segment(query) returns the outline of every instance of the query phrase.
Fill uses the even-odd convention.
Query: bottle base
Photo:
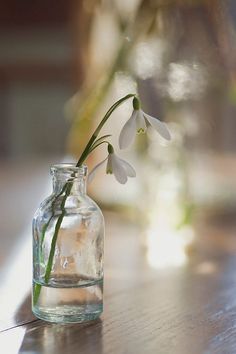
[[[101,314],[103,310],[103,279],[85,281],[82,285],[71,287],[54,287],[47,284],[47,285],[34,282],[33,297],[36,292],[35,299],[32,304],[32,311],[36,317],[48,322],[59,323],[79,323],[91,321],[97,319]]]
[[[102,310],[94,312],[88,313],[61,314],[55,313],[48,311],[49,312],[41,311],[34,307],[32,310],[33,314],[39,319],[49,322],[54,323],[66,324],[67,323],[82,323],[96,320],[97,319],[101,316],[102,312]]]

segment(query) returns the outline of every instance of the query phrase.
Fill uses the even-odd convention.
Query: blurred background
[[[235,235],[236,195],[235,181],[236,177],[236,44],[235,40],[236,4],[234,0],[67,0],[47,1],[9,0],[0,2],[0,142],[1,214],[0,218],[2,243],[10,247],[12,236],[22,232],[26,221],[30,224],[33,213],[39,203],[50,191],[49,169],[51,164],[62,161],[76,161],[94,127],[112,103],[127,93],[136,92],[140,95],[145,111],[168,123],[173,137],[170,143],[163,142],[156,133],[150,129],[147,135],[138,135],[135,145],[120,155],[129,160],[137,169],[137,178],[124,186],[117,185],[112,176],[105,176],[103,170],[89,187],[89,193],[103,209],[120,215],[138,227],[137,239],[146,251],[149,264],[156,268],[182,265],[201,248],[205,251],[208,246],[208,238],[225,238]],[[119,131],[132,112],[132,104],[126,103],[116,111],[103,133],[113,133],[112,141],[116,148]],[[88,162],[89,168],[102,159],[105,153],[101,147]],[[6,256],[2,250],[1,261]]]

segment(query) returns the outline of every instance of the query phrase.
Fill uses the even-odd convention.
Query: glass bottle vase
[[[103,311],[103,275],[104,219],[101,211],[94,201],[89,198],[86,193],[87,166],[77,167],[72,164],[61,164],[52,166],[51,173],[53,180],[53,193],[45,200],[41,204],[35,214],[33,221],[33,278],[32,311],[39,318],[51,322],[61,323],[82,322],[96,319]]]

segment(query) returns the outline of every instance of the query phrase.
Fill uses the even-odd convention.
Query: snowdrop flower
[[[133,102],[133,107],[134,109],[132,114],[128,121],[126,122],[121,131],[119,138],[119,145],[120,149],[124,149],[128,147],[134,141],[136,132],[141,133],[146,131],[147,126],[145,121],[148,121],[153,128],[164,138],[168,140],[172,139],[170,133],[165,123],[160,121],[160,120],[147,114],[141,110],[140,105],[138,98],[134,97]]]
[[[114,174],[114,175],[116,179],[119,183],[124,184],[127,182],[128,177],[135,177],[136,173],[134,169],[129,163],[122,159],[117,156],[114,152],[114,150],[111,144],[109,144],[108,147],[108,155],[103,161],[96,165],[90,173],[88,177],[88,181],[91,182],[94,177],[96,172],[100,167],[107,162],[106,169],[106,173],[109,174]]]

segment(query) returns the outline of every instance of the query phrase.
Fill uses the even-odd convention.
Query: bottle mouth
[[[77,167],[75,163],[62,163],[58,164],[55,164],[51,166],[50,170],[52,175],[55,176],[64,176],[67,178],[73,178],[82,177],[86,177],[87,173],[87,167],[86,165],[82,165],[78,167]]]

